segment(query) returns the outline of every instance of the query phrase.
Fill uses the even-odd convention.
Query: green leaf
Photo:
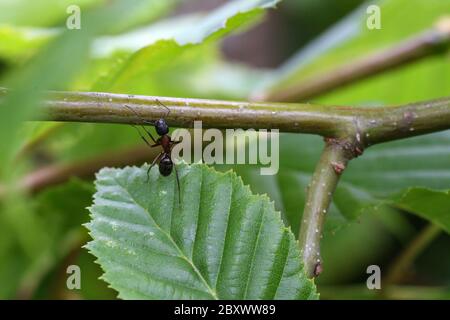
[[[283,224],[273,205],[266,196],[253,195],[248,187],[244,186],[241,179],[231,172],[219,173],[201,164],[187,165],[182,163],[178,167],[181,189],[179,196],[174,173],[168,177],[161,176],[155,166],[150,173],[150,181],[146,181],[147,164],[141,168],[129,167],[122,169],[103,169],[98,173],[96,182],[97,192],[94,197],[94,204],[90,209],[93,219],[87,226],[93,239],[86,247],[97,257],[105,272],[103,278],[119,293],[119,297],[126,299],[302,299],[317,297],[314,284],[305,276],[297,243],[292,233]]]
[[[118,22],[109,29],[109,33],[118,33],[132,28],[140,25],[146,23],[153,21],[167,14],[174,9],[176,5],[182,2],[182,0],[147,0],[140,3],[140,5],[131,8],[127,10],[128,17]]]
[[[254,21],[264,10],[275,6],[280,0],[239,0],[227,3],[206,16],[197,18],[184,28],[183,32],[174,34],[172,39],[163,39],[145,47],[113,66],[105,77],[100,78],[94,90],[114,92],[122,92],[138,94],[149,94],[148,87],[143,87],[143,83],[156,82],[160,79],[155,73],[175,63],[189,54],[192,61],[198,65],[199,58],[192,59],[195,55],[196,47],[205,42],[209,42],[220,38],[244,25]],[[190,73],[183,70],[186,75]]]
[[[449,233],[450,233],[450,190],[444,191],[440,191],[423,188],[410,188],[399,196],[393,199],[394,205],[404,210],[417,215],[434,223]]]
[[[222,61],[216,43],[201,45],[192,45],[180,47],[170,40],[158,42],[150,47],[151,49],[136,66],[136,73],[131,74],[131,70],[126,71],[130,77],[129,81],[119,82],[110,86],[108,77],[102,77],[94,83],[94,88],[84,88],[96,91],[105,91],[126,92],[136,94],[149,94],[165,96],[182,97],[209,98],[214,97],[218,99],[234,99],[245,98],[259,80],[265,73],[261,70],[253,69],[244,65]],[[98,74],[107,73],[117,66],[120,70],[122,58],[112,58],[104,60],[109,61],[108,70],[97,72],[87,80],[95,79]],[[112,72],[113,78],[116,73]]]

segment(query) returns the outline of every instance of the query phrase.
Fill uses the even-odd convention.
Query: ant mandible
[[[159,165],[158,165],[160,174],[165,177],[170,175],[173,169],[175,169],[178,189],[180,196],[180,186],[178,173],[177,169],[172,160],[171,155],[171,151],[174,145],[181,141],[173,141],[168,134],[169,128],[164,118],[170,114],[170,109],[157,99],[156,102],[161,106],[167,109],[165,116],[154,122],[143,119],[134,109],[127,105],[124,106],[132,111],[140,120],[142,123],[152,125],[154,126],[156,131],[159,136],[156,141],[150,131],[146,129],[143,125],[140,126],[147,134],[153,142],[152,145],[135,125],[132,125],[138,132],[143,141],[151,148],[158,146],[161,146],[163,150],[153,161],[147,171],[147,183],[149,180],[150,169],[159,161]]]

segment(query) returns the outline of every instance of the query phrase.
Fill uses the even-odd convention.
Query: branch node
[[[331,162],[331,165],[336,173],[339,175],[341,175],[343,171],[344,171],[346,167],[345,164],[338,162]]]
[[[336,147],[344,151],[346,160],[350,160],[357,157],[362,155],[364,150],[364,142],[361,137],[360,133],[356,133],[355,139],[344,139],[332,138],[328,137],[324,138],[325,143],[330,146]]]

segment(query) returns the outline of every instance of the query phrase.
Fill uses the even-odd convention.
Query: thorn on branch
[[[339,175],[341,175],[343,171],[344,171],[346,167],[345,164],[337,162],[331,162],[331,165],[336,173]]]

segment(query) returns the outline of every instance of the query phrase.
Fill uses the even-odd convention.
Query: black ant
[[[158,146],[161,146],[163,150],[153,161],[147,171],[147,183],[149,180],[150,169],[159,161],[159,171],[162,176],[169,176],[174,168],[175,170],[179,195],[181,196],[179,178],[177,169],[172,160],[171,155],[171,151],[174,145],[181,141],[173,141],[168,134],[169,128],[164,118],[170,114],[170,109],[158,100],[155,101],[160,105],[168,110],[165,116],[154,122],[143,119],[134,109],[126,105],[125,106],[135,114],[139,118],[142,123],[152,125],[154,126],[156,131],[159,136],[156,141],[150,131],[146,129],[143,125],[140,126],[147,134],[153,142],[153,144],[150,143],[136,126],[132,125],[138,132],[143,141],[151,148]]]

